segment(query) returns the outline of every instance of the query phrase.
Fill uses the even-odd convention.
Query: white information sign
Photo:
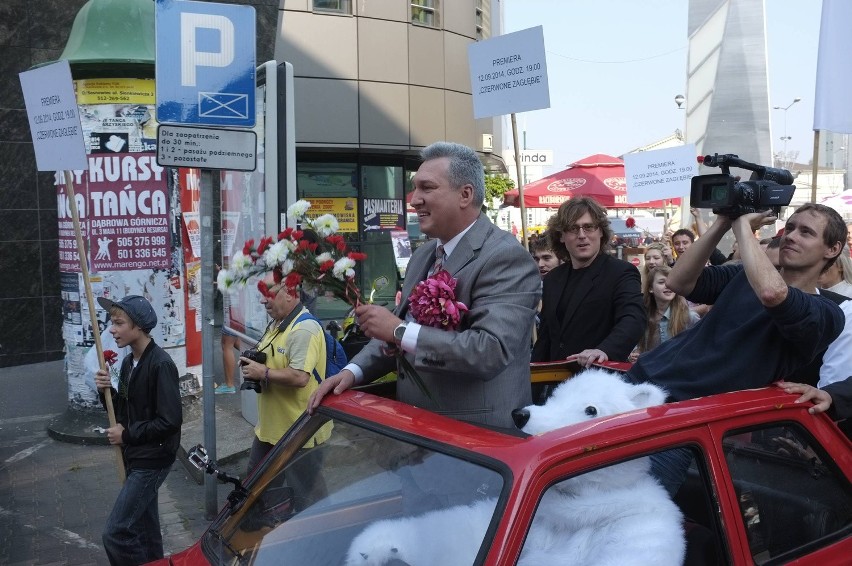
[[[162,166],[183,167],[192,167],[204,169],[222,169],[238,171],[252,171],[256,170],[257,148],[257,136],[253,130],[234,130],[215,128],[162,125],[158,127],[158,140],[157,163]]]
[[[88,162],[83,134],[68,60],[64,60],[19,74],[31,131],[38,171],[84,170],[88,168]]]
[[[624,163],[628,202],[640,202],[681,197],[689,195],[692,177],[698,174],[697,154],[693,143],[677,147],[629,154],[624,156]]]
[[[547,108],[550,107],[548,80],[542,26],[495,37],[487,40],[471,43],[468,50],[475,119]]]
[[[525,149],[520,151],[520,160],[522,166],[550,166],[554,165],[553,150],[539,150]]]

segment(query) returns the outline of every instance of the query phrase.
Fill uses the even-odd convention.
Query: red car
[[[687,565],[804,564],[852,564],[852,443],[826,415],[809,415],[808,404],[794,404],[796,396],[768,388],[713,396],[603,417],[531,437],[519,431],[494,430],[459,422],[364,391],[351,391],[327,398],[316,415],[302,417],[251,476],[231,494],[229,502],[196,545],[159,563],[176,565],[243,564],[335,566],[355,563],[348,555],[354,539],[375,521],[418,516],[441,508],[484,502],[492,519],[479,530],[461,522],[442,526],[449,536],[423,536],[403,543],[424,545],[420,554],[408,552],[408,561],[390,560],[375,563],[439,566],[410,556],[438,556],[462,538],[475,552],[454,562],[462,564],[505,566],[517,563],[543,494],[554,485],[577,475],[672,449],[693,453],[687,479],[673,499],[684,515]],[[333,427],[328,440],[311,449],[300,449],[322,427]],[[376,557],[362,556],[364,565]]]

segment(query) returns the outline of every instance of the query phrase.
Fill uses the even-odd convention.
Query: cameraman
[[[844,325],[844,314],[837,305],[816,293],[818,277],[838,258],[847,235],[845,224],[837,212],[823,205],[807,204],[797,209],[787,222],[780,244],[781,271],[777,271],[753,235],[754,230],[774,222],[775,218],[769,211],[744,214],[734,219],[719,215],[713,225],[676,263],[667,281],[669,289],[692,301],[715,305],[700,323],[640,357],[627,375],[635,382],[650,381],[666,389],[671,400],[681,400],[719,393],[765,386],[806,365],[839,335]],[[727,230],[732,230],[739,246],[743,264],[704,267],[710,255]],[[823,412],[831,402],[815,405],[810,412]],[[669,489],[673,486],[663,474],[657,475]]]
[[[318,381],[313,374],[325,375],[326,355],[325,338],[320,324],[314,318],[296,322],[300,315],[309,311],[300,302],[298,288],[286,287],[284,281],[276,283],[271,275],[264,280],[266,287],[258,286],[262,291],[261,301],[271,320],[264,334],[253,351],[246,352],[240,357],[241,373],[246,381],[242,388],[260,389],[257,399],[258,407],[258,421],[248,463],[249,473],[259,463],[303,412],[309,397],[318,386]],[[326,441],[332,432],[330,422],[318,431],[305,445],[306,450]],[[314,486],[305,486],[308,492]]]

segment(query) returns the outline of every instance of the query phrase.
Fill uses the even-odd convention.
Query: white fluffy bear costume
[[[550,487],[545,493],[537,509],[519,561],[519,566],[565,565],[612,566],[681,565],[686,552],[681,513],[662,486],[650,475],[648,458],[641,458],[579,475]],[[370,525],[353,540],[347,555],[347,566],[380,566],[400,562],[415,566],[470,566],[475,559],[496,505],[496,500],[489,498],[467,505],[429,512],[419,516],[378,521]],[[528,406],[529,419],[522,429],[529,434],[539,434],[583,421],[665,403],[666,392],[651,384],[634,385],[624,381],[617,375],[597,368],[584,372],[558,386],[544,406]]]

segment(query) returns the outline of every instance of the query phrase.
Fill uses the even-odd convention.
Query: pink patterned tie
[[[428,277],[432,276],[436,273],[441,270],[443,264],[444,256],[444,249],[443,245],[439,244],[436,249],[436,254],[435,261],[428,273]]]

